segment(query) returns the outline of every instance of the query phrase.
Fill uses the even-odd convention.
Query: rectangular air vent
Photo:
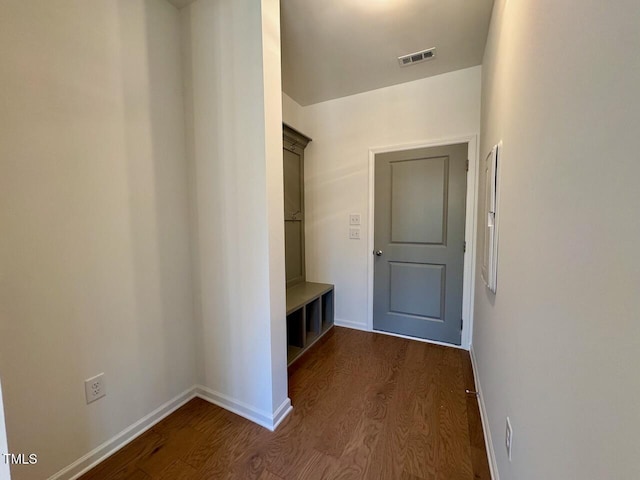
[[[436,51],[435,47],[428,49],[418,52],[398,57],[399,66],[403,67],[411,65],[435,58]]]

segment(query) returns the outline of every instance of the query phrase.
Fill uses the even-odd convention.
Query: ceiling
[[[494,0],[281,0],[282,57],[283,91],[303,106],[370,90],[419,79],[481,64]],[[436,57],[429,61],[401,68],[396,57],[426,49],[436,47]]]
[[[281,0],[282,68],[283,91],[303,106],[345,96],[457,70],[481,64],[494,0]],[[436,57],[429,61],[402,68],[398,66],[397,57],[432,47],[436,47]],[[189,4],[195,0],[168,0],[179,8]]]

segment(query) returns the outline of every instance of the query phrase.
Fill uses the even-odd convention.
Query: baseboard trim
[[[425,339],[378,330],[372,330],[367,327],[369,326],[359,323],[340,319],[336,319],[335,324],[336,326],[380,334],[426,343],[447,347],[451,347],[457,349],[468,350],[462,346],[433,340]]]
[[[286,398],[273,415],[269,415],[264,412],[259,411],[241,402],[201,385],[195,385],[167,402],[68,466],[51,476],[47,480],[75,480],[124,447],[192,399],[197,397],[230,411],[270,430],[274,431],[293,409],[290,398]]]
[[[440,346],[453,348],[461,350],[466,350],[463,346],[459,345],[453,344],[432,340],[415,337],[378,330],[371,331],[374,333],[401,338],[414,341],[436,345]]]
[[[292,412],[293,408],[290,398],[287,397],[276,411],[273,416],[274,417],[273,422],[273,427],[272,431],[274,431],[287,416]]]
[[[195,396],[196,396],[245,418],[272,431],[274,431],[282,420],[289,414],[292,409],[290,398],[288,398],[281,404],[273,415],[250,406],[245,403],[201,385],[195,386]]]
[[[480,380],[477,367],[477,363],[473,346],[472,344],[470,347],[470,354],[474,378],[477,392],[478,392],[478,401],[480,408],[480,413],[483,429],[486,448],[488,453],[491,478],[494,480],[499,480],[499,473],[489,425],[487,412],[485,404]]]
[[[359,323],[341,319],[336,318],[334,321],[334,325],[347,328],[364,331],[369,332],[371,331],[367,326],[366,324]]]
[[[75,480],[131,442],[166,417],[195,397],[194,387],[192,387],[162,405],[150,413],[102,444],[68,466],[51,476],[48,480]]]

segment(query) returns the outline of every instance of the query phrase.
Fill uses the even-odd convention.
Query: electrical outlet
[[[87,404],[105,396],[106,392],[104,378],[104,373],[102,373],[89,379],[85,380],[85,390],[86,400]]]
[[[350,214],[349,217],[349,224],[352,225],[360,225],[361,223],[361,215],[359,214]]]
[[[506,420],[505,443],[507,454],[509,461],[511,461],[512,456],[511,456],[513,440],[513,435],[511,423],[509,418],[507,415]]]
[[[349,237],[350,239],[359,240],[360,238],[360,228],[350,228],[349,231]]]

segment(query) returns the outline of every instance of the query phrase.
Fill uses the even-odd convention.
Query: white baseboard
[[[457,345],[438,341],[409,336],[380,330],[373,330],[373,333],[381,334],[405,339],[414,341],[436,345],[440,346],[453,348],[463,350],[467,350],[460,345]]]
[[[288,397],[273,415],[263,411],[258,410],[240,401],[201,385],[195,386],[195,395],[201,398],[247,419],[272,431],[273,431],[292,409],[291,402]]]
[[[488,455],[491,476],[493,480],[499,480],[499,474],[489,425],[487,413],[477,368],[477,363],[473,347],[471,344],[470,350],[470,354],[472,365],[476,388],[478,395],[478,401],[480,408],[481,421],[482,423],[486,447]]]
[[[155,410],[105,442],[79,459],[50,477],[48,480],[75,480],[92,468],[125,446],[148,430],[156,424],[195,397],[195,392],[193,387],[192,387],[162,405]]]
[[[339,319],[335,318],[334,323],[336,326],[354,329],[364,331],[370,332],[371,331],[367,326],[366,324]]]
[[[274,431],[280,424],[291,412],[293,408],[290,398],[286,398],[281,405],[276,411],[273,416],[273,427],[272,431]]]
[[[370,330],[367,325],[355,322],[339,319],[335,319],[335,325],[341,327],[349,328],[363,331],[392,336],[405,339],[442,346],[456,348],[458,349],[467,350],[466,348],[460,345],[451,344],[442,342],[414,337],[378,330]]]
[[[287,398],[278,408],[273,415],[269,415],[231,398],[200,385],[196,385],[175,397],[82,457],[50,477],[48,480],[75,480],[131,442],[192,399],[198,397],[241,416],[274,432],[277,427],[292,410],[291,400]]]

